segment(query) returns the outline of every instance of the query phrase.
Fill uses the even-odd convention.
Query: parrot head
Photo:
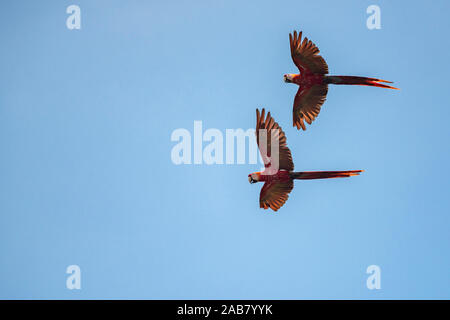
[[[249,183],[253,184],[254,183],[258,182],[259,180],[259,173],[251,173],[253,174],[249,174],[248,177]]]
[[[284,77],[284,82],[288,83],[292,83],[293,82],[294,74],[285,74]]]

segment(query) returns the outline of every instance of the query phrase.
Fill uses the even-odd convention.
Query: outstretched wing
[[[305,121],[310,125],[315,119],[318,115],[324,102],[325,102],[328,89],[328,85],[324,84],[325,85],[301,86],[298,90],[294,100],[293,111],[293,125],[300,129],[306,130]]]
[[[287,200],[289,194],[293,188],[293,181],[291,180],[286,182],[275,181],[269,182],[265,182],[261,190],[260,195],[260,207],[266,209],[270,208],[275,211],[282,207]]]
[[[276,170],[281,169],[292,171],[294,168],[291,153],[286,144],[286,135],[276,121],[271,117],[270,112],[267,113],[267,117],[265,117],[265,110],[263,107],[261,114],[257,108],[256,112],[257,116],[256,129],[256,136],[258,147],[266,168],[270,168],[273,164],[277,163],[275,158],[276,154],[272,154],[272,142],[278,141],[278,167]],[[259,140],[266,134],[266,139]]]
[[[301,72],[305,73],[314,74],[328,74],[328,67],[323,57],[318,54],[321,51],[315,46],[316,45],[305,37],[301,42],[302,32],[299,33],[297,37],[297,31],[294,31],[293,36],[289,33],[291,54],[293,60],[295,64]]]

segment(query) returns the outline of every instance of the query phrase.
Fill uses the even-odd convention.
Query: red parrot
[[[300,71],[300,74],[284,74],[284,81],[288,83],[294,83],[300,86],[294,99],[293,112],[293,126],[306,131],[305,121],[310,125],[319,114],[321,107],[325,101],[328,89],[328,84],[345,85],[359,85],[380,87],[382,88],[399,89],[383,83],[393,83],[389,81],[372,78],[352,76],[327,76],[328,72],[328,67],[323,57],[319,55],[319,49],[306,36],[301,42],[302,32],[298,33],[294,31],[293,36],[289,33],[291,54],[293,61]]]
[[[290,150],[286,144],[286,138],[284,133],[280,126],[274,121],[269,112],[265,118],[265,111],[263,108],[261,114],[257,108],[256,113],[257,117],[256,126],[256,135],[258,147],[265,165],[265,170],[262,172],[256,172],[248,175],[249,183],[264,182],[263,186],[260,193],[260,207],[266,209],[270,208],[276,212],[287,201],[288,195],[294,187],[293,180],[337,178],[356,176],[364,170],[333,171],[294,172],[294,166]],[[278,141],[278,166],[273,165],[276,159],[272,155],[271,142]],[[267,142],[265,145],[259,138],[261,129],[267,137]]]

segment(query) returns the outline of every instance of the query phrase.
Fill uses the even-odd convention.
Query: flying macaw
[[[287,201],[288,195],[294,187],[293,180],[337,178],[348,177],[358,175],[364,170],[336,171],[293,172],[294,166],[290,150],[287,146],[285,134],[276,121],[271,116],[269,111],[265,118],[265,109],[263,108],[261,114],[257,108],[256,111],[257,118],[256,125],[256,135],[258,147],[265,165],[265,170],[262,172],[256,172],[248,175],[248,179],[250,183],[265,182],[260,193],[260,207],[266,209],[270,208],[276,212]],[[272,155],[272,141],[276,147],[276,142],[278,142],[278,162],[276,162],[275,155]],[[266,143],[260,140],[261,130],[266,137]],[[278,163],[278,166],[273,164]]]
[[[399,89],[383,83],[393,83],[389,81],[372,78],[352,76],[327,76],[328,72],[328,67],[323,57],[319,55],[319,49],[306,36],[301,42],[302,32],[298,34],[295,30],[293,35],[289,33],[291,54],[293,61],[300,71],[300,74],[284,74],[284,81],[288,83],[294,83],[300,86],[294,99],[293,110],[293,126],[306,131],[305,121],[310,125],[319,114],[321,107],[325,101],[328,89],[328,84],[345,85],[359,85],[380,87],[382,88]]]

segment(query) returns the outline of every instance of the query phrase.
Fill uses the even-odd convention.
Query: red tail
[[[292,172],[291,174],[291,178],[296,179],[318,179],[337,178],[341,178],[359,175],[364,170],[352,170],[348,171],[324,171],[302,172]]]
[[[357,85],[372,86],[384,88],[394,89],[398,90],[399,89],[382,83],[392,83],[392,82],[384,80],[373,78],[362,77],[352,76],[327,76],[326,79],[327,82],[332,84],[343,85]]]

